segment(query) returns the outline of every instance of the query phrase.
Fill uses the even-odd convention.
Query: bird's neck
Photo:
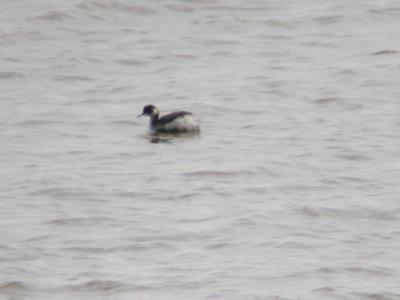
[[[155,113],[151,115],[150,118],[151,126],[154,127],[155,127],[157,123],[159,118],[159,114],[157,113]]]

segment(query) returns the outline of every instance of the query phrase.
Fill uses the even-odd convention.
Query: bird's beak
[[[138,117],[137,118],[141,117],[145,114],[140,114],[136,116]]]

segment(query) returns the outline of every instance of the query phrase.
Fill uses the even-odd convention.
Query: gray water
[[[400,299],[400,116],[400,7],[398,1],[242,0],[130,0],[4,1],[0,3],[0,299],[14,300],[25,299],[275,299]],[[136,118],[143,106],[152,103],[162,111],[190,110],[200,123],[202,131],[199,136],[155,139],[147,134],[148,120]]]

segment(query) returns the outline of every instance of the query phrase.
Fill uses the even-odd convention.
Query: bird
[[[144,106],[143,111],[140,115],[136,117],[149,116],[150,118],[150,131],[153,133],[197,133],[201,130],[198,123],[193,117],[192,112],[182,111],[177,111],[164,115],[160,117],[160,113],[157,107],[151,104]]]

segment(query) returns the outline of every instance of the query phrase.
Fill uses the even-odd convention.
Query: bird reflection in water
[[[197,139],[201,136],[199,132],[193,132],[191,133],[151,133],[147,135],[147,138],[150,143],[171,143],[188,139]]]

